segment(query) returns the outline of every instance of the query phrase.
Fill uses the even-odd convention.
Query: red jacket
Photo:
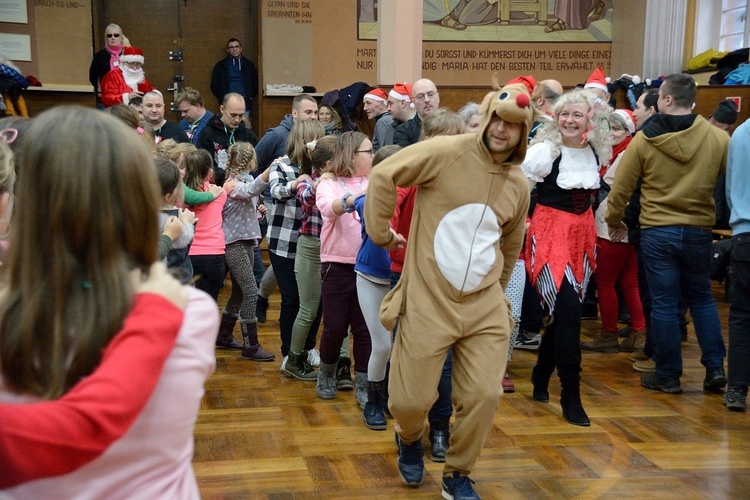
[[[105,75],[101,81],[101,89],[102,93],[101,100],[105,107],[110,107],[119,104],[128,104],[128,100],[127,95],[134,90],[126,83],[120,67],[113,69]],[[145,77],[137,86],[137,90],[144,93],[155,90]]]

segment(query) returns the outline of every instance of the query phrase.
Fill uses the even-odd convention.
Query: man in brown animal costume
[[[389,225],[396,199],[396,186],[420,186],[415,205],[403,273],[397,286],[386,296],[381,308],[381,320],[386,327],[393,328],[398,319],[399,331],[392,350],[388,405],[394,417],[399,449],[398,468],[407,485],[420,485],[424,472],[421,440],[428,411],[437,396],[437,385],[448,349],[452,349],[455,420],[443,472],[443,497],[477,498],[469,476],[493,423],[502,390],[501,383],[506,366],[510,330],[510,301],[503,295],[522,245],[529,194],[528,184],[519,167],[525,156],[527,135],[534,118],[529,89],[522,84],[509,84],[502,88],[493,77],[494,91],[486,96],[481,106],[482,120],[478,133],[433,138],[425,143],[414,144],[379,164],[371,173],[365,212],[367,232],[375,243],[393,249],[405,242]]]

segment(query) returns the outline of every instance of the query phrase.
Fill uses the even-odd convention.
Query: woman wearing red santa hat
[[[117,104],[128,104],[134,97],[141,97],[146,93],[154,89],[145,77],[143,66],[145,60],[142,50],[130,46],[123,48],[123,53],[119,56],[120,65],[105,75],[101,82],[102,95],[101,100],[106,108]]]

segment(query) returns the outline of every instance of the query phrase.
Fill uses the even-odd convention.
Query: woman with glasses
[[[592,195],[599,186],[600,165],[608,165],[611,152],[611,137],[607,117],[612,108],[595,104],[596,97],[591,91],[578,89],[564,94],[553,107],[554,120],[544,125],[536,135],[521,167],[529,180],[530,188],[537,187],[537,203],[526,238],[525,261],[531,282],[551,314],[539,348],[537,363],[532,372],[533,396],[538,402],[549,403],[548,382],[556,367],[562,388],[561,405],[564,419],[574,425],[589,426],[590,422],[580,400],[581,348],[580,344],[581,302],[589,280],[595,267],[596,232],[592,210]]]
[[[373,159],[372,143],[364,134],[356,132],[346,132],[338,137],[338,146],[329,171],[323,175],[316,189],[316,203],[323,221],[320,237],[320,251],[322,286],[321,291],[323,314],[325,321],[320,343],[320,362],[316,392],[321,399],[334,399],[336,395],[336,370],[342,345],[351,329],[353,344],[355,383],[355,395],[360,406],[364,409],[368,394],[367,370],[371,351],[371,338],[358,301],[355,266],[357,255],[362,241],[361,224],[355,211],[355,199],[366,190]]]
[[[89,79],[96,92],[97,107],[103,110],[104,106],[101,101],[101,88],[100,84],[103,77],[109,72],[119,66],[120,60],[124,47],[130,45],[120,26],[116,24],[109,24],[105,30],[105,47],[95,54],[92,61],[89,72]]]

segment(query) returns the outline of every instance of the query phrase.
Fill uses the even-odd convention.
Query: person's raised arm
[[[146,280],[139,285],[133,307],[122,328],[103,351],[101,363],[93,373],[82,380],[58,400],[21,404],[1,403],[0,411],[0,490],[40,478],[58,476],[74,471],[100,456],[108,447],[127,432],[148,402],[157,384],[163,368],[171,352],[184,317],[183,311],[187,302],[187,289],[169,274],[162,263],[152,265]]]

